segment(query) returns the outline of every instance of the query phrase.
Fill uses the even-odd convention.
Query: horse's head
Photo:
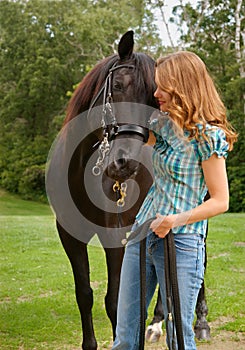
[[[112,73],[112,88],[113,100],[116,102],[133,102],[153,106],[151,107],[156,107],[156,102],[154,96],[153,96],[155,88],[154,77],[154,69],[155,61],[149,56],[142,53],[134,53],[133,50],[134,46],[133,31],[129,31],[121,37],[118,47],[118,60],[113,64]]]
[[[133,32],[129,30],[121,39],[118,46],[118,54],[116,58],[114,56],[113,63],[105,79],[105,83],[102,87],[101,91],[95,96],[103,95],[102,128],[105,142],[108,142],[106,165],[106,174],[113,179],[122,182],[129,178],[136,173],[139,165],[139,157],[142,144],[147,141],[148,135],[147,124],[153,109],[157,107],[154,97],[155,84],[154,81],[154,60],[146,54],[133,52],[134,41],[133,40]],[[95,173],[99,170],[95,167]]]

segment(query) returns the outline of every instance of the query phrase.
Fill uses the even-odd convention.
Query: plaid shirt
[[[173,123],[169,117],[160,113],[157,118],[152,120],[150,126],[156,137],[156,143],[154,147],[152,156],[154,176],[154,181],[136,217],[136,223],[140,225],[148,219],[154,217],[158,212],[164,215],[182,213],[190,210],[196,207],[202,203],[207,192],[207,188],[205,182],[201,163],[209,158],[212,154],[216,153],[218,157],[227,157],[228,145],[225,138],[225,133],[220,129],[210,125],[206,125],[205,133],[211,142],[207,142],[203,137],[198,141],[195,139],[187,140],[188,132],[185,132],[183,136],[178,136]],[[173,228],[173,233],[196,234],[206,235],[207,220],[202,221],[187,225]],[[199,129],[203,128],[200,124]]]

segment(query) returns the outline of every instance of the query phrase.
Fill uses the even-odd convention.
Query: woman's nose
[[[157,88],[154,93],[154,97],[157,98],[160,96],[160,92],[159,88]]]

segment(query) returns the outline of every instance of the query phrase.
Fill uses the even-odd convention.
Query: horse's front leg
[[[160,289],[158,289],[158,293],[157,300],[154,310],[154,316],[149,326],[147,327],[145,337],[147,341],[153,343],[158,342],[162,334],[163,334],[162,329],[162,323],[164,319],[164,314],[163,309],[160,292]]]
[[[206,303],[205,294],[205,289],[204,280],[201,287],[201,288],[199,292],[196,307],[196,311],[197,319],[194,328],[196,338],[200,340],[209,340],[210,338],[210,328],[206,319],[208,312],[208,308]]]
[[[83,337],[82,348],[84,350],[97,350],[97,343],[95,337],[93,326],[92,316],[93,296],[93,292],[90,286],[89,271],[89,263],[88,259],[87,246],[85,243],[81,242],[70,235],[57,223],[57,226],[60,238],[67,255],[70,261],[72,268],[74,277],[76,298],[80,313],[81,317]]]
[[[196,307],[196,313],[197,319],[194,328],[196,338],[200,340],[209,340],[211,337],[210,332],[210,328],[209,326],[206,318],[208,313],[208,307],[206,302],[205,293],[205,283],[204,280],[199,291]],[[204,266],[206,272],[207,264],[207,253],[206,244],[205,246],[205,257]],[[207,237],[208,232],[208,228],[207,227],[206,236]]]
[[[118,293],[119,289],[120,277],[121,268],[124,252],[124,248],[105,248],[107,268],[108,274],[108,278],[107,293],[105,299],[106,312],[111,322],[113,334],[113,339],[115,339],[116,331],[117,313]]]

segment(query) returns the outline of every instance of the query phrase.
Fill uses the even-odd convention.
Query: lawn
[[[80,318],[75,300],[73,279],[69,262],[60,243],[55,227],[55,222],[51,211],[47,205],[26,201],[0,191],[1,259],[0,321],[0,346],[1,350],[14,349],[30,350],[49,349],[55,350],[68,349],[78,349],[81,343],[81,333]],[[245,233],[244,224],[245,214],[238,214],[228,213],[210,220],[208,242],[208,267],[206,275],[207,299],[209,310],[208,320],[212,323],[221,320],[214,332],[220,329],[228,330],[235,333],[245,331],[244,300]],[[91,277],[95,302],[93,310],[96,335],[101,347],[107,348],[111,340],[111,331],[109,322],[106,316],[103,299],[105,295],[106,285],[106,272],[104,255],[101,249],[93,246],[89,248],[91,268]],[[152,306],[149,313],[152,315]]]

